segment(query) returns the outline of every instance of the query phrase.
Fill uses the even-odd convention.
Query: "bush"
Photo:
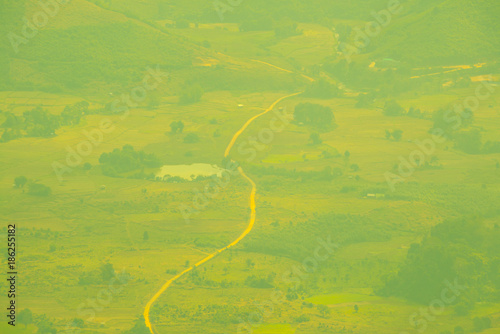
[[[334,116],[332,112],[331,108],[322,105],[310,103],[300,103],[295,107],[294,116],[295,121],[302,123],[319,127],[326,127],[331,125],[334,121]]]
[[[181,20],[176,21],[176,28],[182,29],[189,28],[190,25],[188,20],[184,19],[179,19]]]
[[[190,133],[186,135],[184,139],[184,143],[196,143],[200,141],[200,140],[199,136],[195,133]]]
[[[399,116],[403,115],[405,111],[397,102],[393,100],[390,100],[386,102],[384,106],[384,111],[385,115],[390,116]]]
[[[487,317],[474,317],[473,320],[474,329],[476,332],[480,332],[491,327],[491,319]]]
[[[16,188],[23,188],[27,181],[27,178],[24,176],[19,176],[14,179],[14,183]]]
[[[31,183],[29,186],[28,194],[35,196],[46,197],[44,196],[49,196],[51,193],[51,188],[42,184],[36,183]]]
[[[179,99],[179,103],[182,105],[186,105],[195,103],[200,101],[204,93],[202,88],[198,85],[194,85],[186,88],[181,92]]]
[[[304,95],[310,97],[324,99],[328,99],[340,96],[340,91],[337,86],[331,83],[322,77],[320,80],[316,81],[310,86],[307,89]]]
[[[309,316],[302,314],[304,315],[300,315],[300,316],[295,318],[294,321],[294,322],[299,323],[307,322],[311,320],[310,319]]]

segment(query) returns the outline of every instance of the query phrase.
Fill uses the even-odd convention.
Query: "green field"
[[[212,2],[76,0],[59,7],[56,14],[15,52],[8,34],[22,34],[24,20],[40,15],[41,5],[30,1],[0,4],[0,216],[3,224],[1,236],[7,240],[7,225],[16,225],[16,327],[9,325],[5,316],[0,323],[0,333],[75,334],[252,333],[455,334],[500,332],[500,100],[498,54],[498,4],[494,1],[406,0],[401,11],[350,58],[341,52],[344,44],[356,44],[356,32],[374,19],[369,12],[387,10],[387,1],[264,1],[233,3],[221,20]],[[222,168],[222,175],[192,175],[192,180],[173,175],[158,177],[161,166],[208,164]],[[2,308],[9,306],[9,281],[1,279]],[[4,249],[1,264],[7,274],[10,253]]]

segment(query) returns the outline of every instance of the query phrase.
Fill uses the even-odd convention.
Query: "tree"
[[[179,133],[183,133],[184,125],[184,123],[182,121],[178,121],[178,129]]]
[[[20,311],[18,315],[18,322],[25,325],[25,328],[29,325],[33,323],[33,315],[30,309],[24,309]]]
[[[311,132],[310,139],[312,143],[312,145],[317,145],[322,143],[322,139],[321,139],[319,134],[316,132],[312,133]]]
[[[150,334],[150,331],[148,327],[146,326],[144,317],[141,315],[135,322],[134,326],[129,330],[124,332],[124,334]]]
[[[386,139],[390,140],[392,136],[392,134],[389,130],[385,130],[385,135]]]
[[[176,28],[181,29],[189,28],[190,24],[188,20],[184,19],[179,19],[181,20],[176,21]]]
[[[284,21],[286,22],[280,22],[280,24],[274,28],[276,38],[281,39],[282,39],[302,34],[302,30],[298,29],[298,24],[289,20]]]
[[[385,130],[386,135],[386,139],[391,140],[392,137],[395,141],[400,141],[402,138],[403,131],[399,129],[397,129],[393,131],[392,132],[388,130]]]
[[[178,122],[174,121],[170,124],[171,131],[169,131],[173,134],[176,134],[178,130]]]
[[[332,83],[323,78],[315,81],[309,86],[305,92],[305,96],[323,99],[329,99],[340,96],[340,91],[338,87]]]
[[[248,269],[252,269],[255,265],[255,264],[250,258],[246,260],[246,264]]]
[[[455,144],[456,148],[466,153],[471,154],[477,154],[481,153],[482,145],[482,136],[481,132],[477,129],[471,130],[462,130],[457,132],[454,137]]]
[[[24,186],[27,182],[27,178],[24,176],[19,176],[15,178],[14,183],[16,188],[23,188]]]
[[[191,85],[185,88],[184,88],[180,95],[179,100],[179,104],[184,105],[192,104],[200,101],[204,93],[203,88],[199,85]]]
[[[359,94],[357,98],[357,102],[355,106],[357,108],[364,108],[371,107],[374,101],[375,97],[370,93],[366,94]]]
[[[329,307],[325,305],[321,304],[316,306],[318,307],[317,308],[321,315],[321,316],[325,318],[331,314],[331,311]]]
[[[299,103],[295,108],[294,113],[294,117],[295,121],[301,123],[315,126],[319,128],[326,128],[330,126],[334,121],[334,116],[330,107],[324,106],[319,104],[307,103]]]
[[[84,328],[85,326],[85,321],[83,319],[79,318],[74,318],[72,322],[73,326],[80,328]]]
[[[405,110],[395,101],[394,100],[390,100],[386,102],[384,106],[384,111],[385,115],[390,116],[398,116],[403,115]]]
[[[45,197],[50,195],[51,193],[51,188],[42,184],[36,183],[30,183],[28,187],[28,194],[35,196]]]
[[[107,263],[103,265],[102,265],[100,269],[101,271],[101,276],[104,281],[108,281],[113,278],[115,277],[115,271],[112,264],[111,263]]]
[[[473,323],[474,329],[476,332],[480,332],[486,329],[491,328],[491,319],[487,317],[483,317],[479,318],[480,317],[476,317],[474,318],[473,319]]]
[[[188,133],[185,137],[184,139],[184,143],[196,143],[200,141],[200,140],[199,136],[195,133]]]
[[[402,138],[403,131],[398,129],[397,129],[392,132],[392,136],[396,141],[400,141]]]
[[[53,327],[53,323],[51,322],[44,316],[37,324],[38,329],[37,334],[55,334],[57,333],[57,329]]]

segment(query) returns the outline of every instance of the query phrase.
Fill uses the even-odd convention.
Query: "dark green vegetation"
[[[233,159],[257,185],[255,227],[240,243],[177,279],[153,304],[150,315],[156,333],[254,333],[315,334],[319,333],[390,334],[498,333],[500,326],[500,210],[500,177],[499,2],[495,0],[402,0],[399,12],[387,18],[388,0],[257,0],[251,1],[75,0],[60,6],[34,34],[23,37],[24,17],[31,23],[43,9],[38,1],[0,1],[0,210],[3,223],[17,225],[20,305],[15,333],[150,334],[142,314],[147,303],[165,282],[236,240],[248,225],[250,184],[236,173],[216,178],[211,165],[228,166]],[[223,152],[235,133],[250,119],[264,111],[279,98],[295,93],[245,128],[226,159]],[[204,164],[191,175],[156,176],[162,166]],[[65,168],[61,178],[54,173],[53,162]],[[373,29],[366,44],[361,43],[367,27]],[[0,333],[13,331],[2,321]],[[7,291],[7,280],[2,280],[0,290]],[[383,22],[379,32],[373,22]]]
[[[122,149],[115,149],[111,152],[102,154],[99,159],[103,175],[113,177],[117,177],[121,174],[136,171],[140,169],[142,171],[133,175],[135,176],[140,175],[144,175],[144,168],[159,168],[162,164],[156,155],[152,153],[146,153],[143,151],[135,151],[131,145],[124,145]],[[154,180],[154,175],[152,177]]]
[[[22,137],[50,137],[56,135],[56,130],[62,126],[78,125],[82,116],[88,113],[88,103],[84,101],[70,106],[66,106],[59,116],[53,115],[46,110],[39,106],[23,113],[21,117],[9,112],[5,112],[5,120],[1,126],[4,130],[0,141],[5,142]]]

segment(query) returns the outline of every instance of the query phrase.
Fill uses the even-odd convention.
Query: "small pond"
[[[203,163],[196,163],[189,165],[165,165],[160,168],[160,171],[156,175],[156,177],[164,178],[166,176],[175,177],[179,177],[183,179],[191,181],[195,179],[199,176],[208,177],[214,175],[220,176],[224,170],[216,165],[214,165]]]

